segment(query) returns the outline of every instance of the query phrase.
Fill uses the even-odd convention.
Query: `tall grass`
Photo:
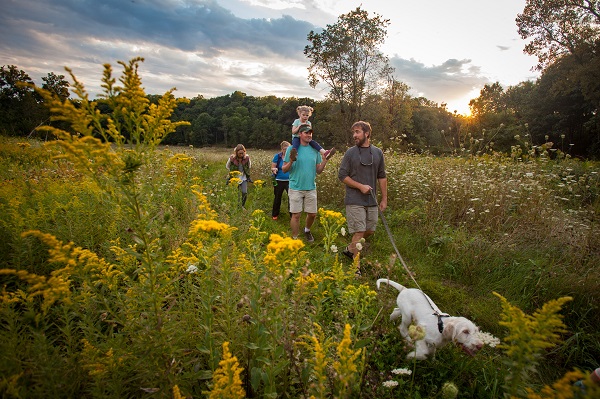
[[[452,395],[468,398],[530,397],[555,382],[554,392],[569,384],[597,366],[600,351],[597,314],[599,244],[598,239],[599,165],[571,160],[552,161],[544,158],[522,162],[507,157],[443,158],[386,153],[390,195],[385,216],[400,252],[418,283],[445,312],[471,318],[486,331],[503,339],[503,348],[487,345],[476,357],[468,358],[452,345],[438,351],[435,358],[415,363],[405,360],[407,350],[395,325],[388,321],[395,299],[391,290],[374,291],[377,277],[388,277],[410,287],[415,284],[394,256],[390,239],[381,225],[360,255],[362,277],[355,277],[353,268],[335,252],[350,240],[342,235],[343,187],[337,178],[338,156],[318,178],[320,212],[313,230],[314,245],[289,238],[289,217],[270,220],[272,189],[259,181],[268,181],[271,152],[248,150],[254,164],[247,208],[240,207],[237,188],[225,185],[225,163],[231,149],[159,148],[146,128],[131,146],[117,143],[111,148],[87,137],[64,137],[59,146],[0,138],[0,223],[1,227],[0,392],[7,397],[343,397],[396,397],[431,398]],[[540,335],[549,345],[524,345],[532,336],[537,343]],[[124,63],[126,77],[136,71]],[[519,326],[545,326],[542,331]],[[139,115],[155,111],[140,108]]]

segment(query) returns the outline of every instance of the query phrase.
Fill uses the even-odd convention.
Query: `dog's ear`
[[[443,338],[448,341],[454,340],[455,332],[455,321],[452,319],[446,319],[448,320],[444,320],[442,335]]]

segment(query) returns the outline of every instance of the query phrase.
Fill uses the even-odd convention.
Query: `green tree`
[[[491,85],[485,84],[480,93],[479,97],[472,99],[469,103],[469,107],[474,118],[477,118],[486,113],[497,113],[502,111],[506,108],[503,102],[504,96],[504,88],[497,82]]]
[[[595,0],[527,0],[523,13],[517,15],[516,21],[521,38],[530,40],[524,49],[525,53],[539,57],[537,68],[541,70],[565,54],[583,56],[595,48],[600,36],[600,10],[599,1]]]
[[[70,86],[64,75],[57,75],[51,72],[45,77],[41,77],[44,82],[42,88],[51,92],[63,100],[64,100],[70,97],[69,88]]]
[[[390,21],[377,14],[370,18],[368,12],[359,8],[339,17],[336,24],[327,26],[321,33],[311,31],[306,39],[312,44],[305,46],[304,53],[310,61],[309,72],[309,84],[314,88],[322,81],[330,87],[329,97],[339,105],[341,113],[344,117],[346,124],[361,118],[361,114],[363,103],[368,95],[376,92],[381,83],[385,81],[392,72],[388,59],[378,48],[384,41],[387,34],[387,27]]]
[[[48,115],[44,108],[41,104],[41,100],[34,90],[34,82],[28,74],[14,65],[0,67],[0,132],[7,135],[14,136],[26,136],[33,132],[34,129],[46,120]]]

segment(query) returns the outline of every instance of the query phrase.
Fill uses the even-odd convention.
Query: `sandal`
[[[326,160],[329,160],[336,152],[335,146],[329,150],[325,151],[324,155]]]

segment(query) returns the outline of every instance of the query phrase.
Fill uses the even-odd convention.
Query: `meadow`
[[[270,152],[250,149],[253,179],[245,209],[240,206],[240,194],[234,184],[227,185],[225,163],[231,149],[159,146],[162,140],[182,123],[170,119],[177,102],[170,91],[151,105],[142,88],[135,59],[126,64],[118,87],[109,64],[104,66],[103,84],[106,109],[102,114],[73,75],[75,102],[38,90],[64,129],[44,125],[49,142],[0,138],[0,394],[8,398],[484,398],[599,398],[600,388],[590,381],[589,373],[600,365],[600,340],[598,310],[600,247],[600,164],[553,154],[550,149],[521,145],[511,153],[441,157],[400,153],[385,147],[389,194],[385,219],[390,227],[390,237],[380,225],[353,263],[339,256],[350,238],[345,233],[343,186],[336,177],[341,156],[336,156],[317,179],[320,209],[313,230],[314,244],[289,238],[289,215],[271,220]],[[480,326],[485,346],[472,358],[451,344],[440,349],[432,359],[407,361],[408,348],[390,318],[396,294],[392,289],[375,290],[376,278],[388,278],[409,287],[419,285],[445,313],[469,318]],[[359,264],[363,275],[354,275]]]
[[[359,259],[363,276],[354,276],[356,266],[340,254],[350,237],[344,235],[343,187],[336,177],[341,156],[336,156],[317,179],[320,206],[312,244],[289,238],[289,215],[271,221],[272,190],[268,168],[275,151],[248,150],[254,164],[247,207],[240,208],[238,188],[226,184],[225,162],[232,149],[175,147],[103,146],[92,140],[75,150],[56,144],[0,138],[2,187],[0,191],[1,257],[0,391],[3,397],[137,397],[442,398],[558,397],[597,366],[600,355],[598,309],[600,242],[598,214],[600,207],[600,168],[597,163],[566,159],[497,156],[440,158],[386,151],[390,205],[384,214],[399,251],[414,279],[396,258],[391,241],[380,222],[376,235],[366,243]],[[394,323],[388,321],[397,296],[393,289],[375,290],[375,280],[384,276],[410,287],[416,281],[444,312],[470,318],[485,332],[486,346],[473,358],[451,345],[441,348],[433,359],[415,362],[404,359],[408,351]]]

